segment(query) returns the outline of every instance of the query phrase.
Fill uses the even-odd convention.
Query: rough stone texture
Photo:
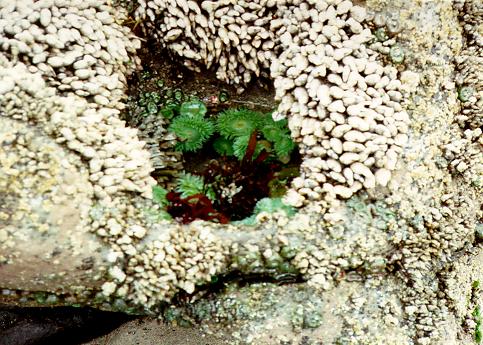
[[[163,345],[197,345],[201,344],[212,345],[224,345],[229,343],[230,339],[224,337],[208,334],[200,330],[177,326],[169,326],[155,319],[145,318],[127,323],[107,335],[85,343],[84,345],[101,345],[105,344],[114,345],[126,345],[130,344],[149,345],[162,342]]]
[[[153,219],[154,206],[149,199],[149,156],[132,131],[117,120],[117,105],[105,104],[104,98],[91,99],[58,92],[58,85],[50,84],[47,72],[33,68],[29,60],[19,63],[7,44],[0,46],[6,52],[0,58],[1,87],[1,126],[12,130],[2,133],[0,185],[7,189],[13,213],[2,212],[2,229],[28,214],[36,225],[20,223],[19,229],[0,232],[0,254],[6,258],[0,272],[33,272],[22,260],[29,255],[8,257],[18,238],[24,234],[37,249],[47,235],[55,239],[55,227],[39,228],[45,215],[23,185],[16,185],[13,176],[23,173],[32,175],[32,191],[54,200],[66,197],[57,187],[66,184],[61,171],[44,172],[46,158],[38,154],[38,148],[61,148],[48,167],[53,167],[66,156],[65,170],[75,167],[82,187],[76,196],[89,199],[93,206],[77,209],[81,226],[74,232],[85,235],[77,248],[60,245],[61,252],[90,249],[84,243],[102,244],[106,251],[101,260],[109,263],[108,274],[95,282],[83,282],[85,289],[102,284],[103,307],[136,304],[152,311],[179,291],[192,293],[215,277],[238,269],[244,275],[267,273],[283,278],[282,264],[296,268],[307,282],[282,286],[267,284],[249,284],[243,288],[229,283],[223,291],[213,296],[198,294],[187,304],[172,308],[182,316],[200,323],[210,332],[229,329],[231,342],[259,344],[315,343],[329,339],[335,344],[470,344],[475,325],[468,320],[474,306],[481,302],[481,295],[472,292],[473,279],[481,279],[481,168],[482,156],[478,146],[481,135],[477,128],[464,128],[455,77],[456,62],[452,58],[465,50],[457,9],[450,1],[424,2],[405,0],[390,2],[373,0],[364,5],[373,10],[367,15],[376,27],[388,26],[388,31],[396,33],[398,24],[402,29],[395,39],[405,53],[404,64],[397,66],[404,98],[399,103],[409,113],[410,125],[406,147],[402,151],[391,180],[360,192],[348,200],[320,204],[309,200],[293,219],[277,214],[261,214],[256,227],[243,229],[200,222],[182,226]],[[129,142],[139,151],[134,166],[146,168],[135,171],[143,177],[118,188],[118,182],[96,176],[98,166],[89,159],[89,145],[70,144],[77,137],[70,134],[85,115],[98,116],[108,143],[92,144],[98,151],[119,137],[116,147],[121,148]],[[33,287],[23,280],[0,274],[0,286],[28,289]],[[71,277],[69,273],[61,278],[44,275],[45,290],[54,291]],[[391,48],[382,42],[371,49],[381,54],[381,64],[390,64]],[[25,136],[39,140],[36,150],[24,148]],[[48,26],[52,17],[43,9],[38,23]],[[348,1],[330,0],[343,15]],[[55,181],[43,191],[39,190],[46,177],[55,177]],[[286,96],[304,98],[304,92],[296,88]],[[87,131],[97,133],[98,126],[83,125]],[[460,167],[469,151],[472,163]],[[120,172],[106,166],[106,177]],[[310,133],[300,137],[308,147]],[[466,259],[474,269],[470,272],[464,269]],[[106,47],[97,47],[101,61]],[[304,187],[309,193],[319,185],[308,185]],[[81,288],[69,291],[79,298]],[[44,231],[43,238],[32,236],[40,230]],[[297,13],[296,6],[302,1],[293,1],[293,12]],[[471,303],[465,304],[463,299],[471,294]],[[53,2],[42,1],[46,8],[53,6]],[[164,10],[167,2],[157,1]],[[275,262],[277,269],[265,267]],[[58,65],[59,61],[53,59],[50,66]],[[178,5],[194,3],[179,0]],[[10,163],[21,158],[16,167]],[[16,295],[4,290],[4,295]]]
[[[477,291],[474,287],[475,282],[479,282],[480,286],[483,281],[483,249],[481,245],[458,258],[450,269],[442,275],[444,284],[447,288],[448,296],[454,304],[455,320],[464,320],[463,328],[468,332],[465,334],[461,334],[461,344],[473,344],[473,336],[475,329],[474,317],[471,315],[477,305],[481,307],[483,300],[483,293],[480,287]]]
[[[58,281],[57,289],[67,291],[76,286],[95,284],[95,277],[103,274],[102,242],[90,235],[82,220],[92,203],[90,192],[92,188],[86,172],[78,170],[79,156],[64,150],[54,140],[30,125],[2,117],[0,129],[0,146],[9,150],[0,150],[0,198],[2,202],[0,208],[1,222],[0,233],[1,287],[17,289],[20,280],[25,290],[48,290],[53,287],[49,284],[50,279]],[[69,281],[61,281],[64,275],[70,276]],[[69,252],[62,248],[70,248]],[[46,280],[47,275],[52,278]]]

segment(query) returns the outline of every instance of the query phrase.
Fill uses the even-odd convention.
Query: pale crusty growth
[[[149,33],[176,53],[185,58],[183,62],[191,69],[198,70],[202,66],[207,68],[214,67],[218,78],[230,84],[246,84],[255,76],[259,76],[264,70],[266,77],[269,66],[275,57],[276,37],[272,28],[278,9],[286,1],[264,0],[245,1],[233,0],[208,1],[178,0],[174,1],[156,0],[138,0],[139,6],[135,14],[147,29]]]
[[[286,201],[296,207],[323,199],[348,198],[360,189],[388,185],[399,155],[407,141],[409,117],[399,104],[403,97],[396,67],[384,66],[378,59],[378,53],[364,46],[372,37],[370,30],[364,28],[365,9],[348,1],[238,1],[232,0],[199,2],[179,0],[175,1],[139,1],[138,16],[149,18],[144,25],[173,51],[184,57],[187,65],[195,69],[200,64],[217,69],[217,77],[229,83],[247,83],[252,74],[258,75],[269,67],[269,73],[274,82],[279,108],[274,114],[275,118],[288,117],[292,135],[297,142],[304,157],[301,176],[294,181],[292,190],[287,194]]]
[[[37,1],[29,0],[0,0],[0,36],[1,48],[10,60],[19,59],[27,64],[31,73],[40,72],[49,86],[55,87],[58,93],[65,95],[72,93],[93,100],[92,104],[98,107],[108,106],[121,109],[124,105],[120,100],[124,97],[125,73],[131,70],[132,55],[141,43],[130,33],[128,28],[117,25],[112,14],[112,9],[101,1],[93,0],[82,1],[48,0]]]
[[[116,24],[110,8],[98,1],[44,1],[0,1],[0,31],[1,73],[0,93],[5,115],[19,119],[43,124],[48,134],[56,137],[58,142],[81,155],[88,163],[91,182],[95,183],[94,189],[96,197],[108,200],[119,191],[134,191],[149,196],[154,181],[150,176],[149,154],[143,150],[144,144],[138,140],[136,130],[125,127],[124,122],[118,119],[119,110],[123,108],[125,73],[130,70],[128,63],[132,60],[128,53],[133,53],[140,43],[125,28]],[[35,97],[42,100],[41,93],[49,92],[49,98],[42,101],[46,104],[39,112],[26,111],[25,98]]]
[[[11,85],[11,89],[0,97],[0,105],[2,109],[2,115],[18,120],[41,124],[44,132],[55,138],[57,142],[77,153],[87,161],[90,175],[89,180],[95,184],[94,191],[96,198],[110,200],[112,196],[121,191],[133,191],[149,195],[153,181],[150,175],[149,155],[143,148],[145,144],[137,139],[136,130],[124,127],[124,123],[118,119],[118,110],[105,107],[96,109],[84,99],[74,95],[67,97],[58,96],[53,88],[47,87],[40,73],[30,73],[23,63],[12,64],[0,53],[0,77],[2,81],[2,86]],[[109,138],[109,142],[104,142],[105,138]]]
[[[456,0],[454,5],[459,12],[459,16],[462,26],[464,38],[463,52],[455,57],[455,61],[457,73],[455,80],[457,85],[458,98],[461,106],[461,111],[455,118],[455,122],[460,127],[454,130],[454,140],[444,146],[444,156],[449,162],[450,171],[456,175],[461,175],[467,182],[476,186],[481,186],[483,173],[483,158],[481,154],[483,119],[482,113],[483,105],[483,40],[482,33],[483,11],[483,2],[475,0]]]
[[[91,209],[93,230],[108,242],[111,249],[107,256],[107,261],[112,265],[108,272],[111,279],[102,285],[102,293],[106,296],[116,296],[147,308],[155,309],[160,302],[169,301],[180,289],[193,294],[196,285],[206,283],[225,269],[229,250],[232,241],[226,238],[222,241],[215,234],[213,224],[202,222],[194,222],[189,225],[182,225],[172,221],[150,219],[149,210],[156,215],[156,210],[148,202],[119,197],[110,205],[97,205]]]
[[[455,79],[459,89],[459,98],[462,103],[462,109],[461,113],[456,120],[461,127],[466,128],[476,129],[483,126],[483,116],[481,116],[483,105],[483,30],[482,26],[483,18],[483,2],[476,0],[456,0],[454,6],[459,10],[459,14],[465,38],[463,51],[459,55],[455,57],[458,74]]]
[[[473,130],[469,129],[465,130],[462,137],[460,133],[454,133],[454,140],[444,146],[444,156],[449,162],[448,167],[453,174],[458,175],[462,175],[467,182],[476,186],[480,186],[482,182],[483,172],[483,158],[481,148],[483,144],[482,130],[480,127]]]
[[[169,300],[181,289],[191,294],[195,291],[196,284],[207,282],[226,268],[226,263],[229,252],[228,241],[222,242],[206,227],[201,223],[194,222],[187,226],[176,226],[166,222],[152,226],[150,240],[137,255],[130,257],[128,262],[127,277],[120,268],[111,269],[111,274],[117,283],[122,283],[117,291],[118,296],[125,297],[129,292],[129,298],[146,307],[153,307],[161,301]],[[103,287],[108,289],[112,283],[108,283]],[[109,256],[116,257],[115,250]]]
[[[282,52],[271,66],[271,75],[274,80],[276,96],[281,102],[275,117],[288,117],[292,134],[299,143],[300,150],[304,157],[301,170],[301,176],[293,181],[293,189],[285,196],[288,203],[298,206],[326,198],[348,198],[362,188],[373,188],[377,186],[387,186],[391,178],[391,172],[396,168],[398,156],[407,141],[409,117],[400,104],[403,97],[401,91],[402,87],[396,68],[389,66],[384,67],[378,59],[378,53],[369,49],[365,45],[371,38],[371,32],[362,25],[366,13],[364,8],[354,5],[349,1],[309,1],[288,7],[281,19],[281,24],[275,36],[280,37]]]

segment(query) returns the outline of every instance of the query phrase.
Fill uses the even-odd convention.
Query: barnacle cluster
[[[120,110],[124,109],[125,73],[131,72],[139,60],[133,55],[141,43],[128,29],[116,23],[112,14],[112,9],[101,1],[86,1],[73,6],[67,1],[57,1],[55,7],[51,1],[28,1],[1,1],[0,6],[0,106],[4,115],[19,120],[45,124],[47,133],[68,149],[79,154],[87,163],[90,181],[95,184],[94,190],[97,198],[108,201],[119,192],[140,192],[149,197],[154,181],[150,175],[149,156],[144,150],[144,144],[137,137],[136,129],[126,128],[119,118]],[[33,96],[42,88],[48,88],[48,95],[41,101],[51,105],[41,106],[38,111],[31,114],[18,105],[37,102]]]
[[[483,119],[481,115],[483,106],[483,62],[483,40],[481,26],[483,19],[483,6],[480,1],[468,0],[457,0],[454,4],[462,24],[464,39],[463,49],[459,55],[455,57],[455,66],[457,71],[456,80],[457,99],[460,101],[461,111],[455,118],[454,139],[444,147],[444,156],[449,162],[448,166],[451,172],[457,176],[461,176],[474,187],[482,187],[483,161],[481,154]]]
[[[231,84],[249,83],[253,76],[268,75],[267,70],[274,55],[275,43],[275,33],[270,29],[272,25],[271,18],[277,15],[278,5],[283,5],[285,1],[264,0],[246,1],[234,1],[230,0],[197,2],[192,0],[162,1],[153,1],[139,0],[135,16],[142,24],[148,33],[171,50],[184,57],[183,63],[194,70],[199,70],[203,67],[215,67],[217,78]]]
[[[480,1],[474,0],[456,0],[454,5],[458,12],[462,25],[464,36],[464,42],[463,51],[455,59],[457,71],[456,81],[458,88],[458,98],[461,102],[462,110],[456,120],[461,127],[475,130],[483,126],[483,118],[480,111],[483,107],[483,82],[481,76],[483,73],[483,39],[481,25],[483,18],[483,6]]]

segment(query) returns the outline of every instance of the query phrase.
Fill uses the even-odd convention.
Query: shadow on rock
[[[69,345],[80,344],[107,333],[125,322],[134,318],[121,313],[104,312],[89,308],[75,308],[69,307],[47,308],[30,308],[0,307],[0,345],[41,345],[46,344],[53,345],[58,344]]]

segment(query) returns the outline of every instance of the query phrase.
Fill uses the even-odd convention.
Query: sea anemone
[[[248,142],[250,137],[249,135],[245,135],[239,137],[235,140],[233,145],[234,155],[240,160],[245,156],[246,150],[248,146]]]
[[[240,136],[236,138],[233,144],[233,148],[234,154],[239,160],[243,159],[246,153],[248,146],[250,138],[250,135],[243,135],[245,136]],[[254,154],[253,153],[252,159],[255,159],[265,147],[257,142]]]
[[[274,142],[274,148],[278,159],[283,163],[288,163],[290,160],[290,156],[292,152],[296,146],[295,144],[289,135],[284,135],[286,136],[283,136],[278,140]]]
[[[213,201],[216,199],[216,196],[212,186],[205,184],[203,177],[195,175],[188,173],[182,173],[178,178],[176,182],[176,192],[180,193],[180,198],[187,198],[195,195],[202,194],[206,196]]]
[[[288,129],[287,120],[274,121],[270,115],[267,115],[261,127],[261,131],[265,139],[266,139],[272,143],[276,154],[279,159],[285,162],[295,147],[295,144],[291,138],[290,133]]]
[[[191,116],[185,115],[181,115],[174,119],[168,129],[170,131],[175,133],[179,140],[176,146],[177,149],[183,151],[195,151],[201,148],[205,142],[209,139],[214,132],[215,128],[214,124],[209,120],[204,118],[200,115]]]
[[[293,216],[297,211],[292,207],[283,203],[281,198],[271,198],[265,197],[267,198],[260,199],[257,203],[254,209],[254,215],[262,212],[273,213],[279,211],[285,212],[287,216]]]
[[[283,211],[288,217],[292,217],[296,212],[294,208],[283,203],[281,198],[272,198],[266,197],[257,201],[253,211],[253,214],[250,216],[238,221],[233,221],[232,224],[254,226],[257,222],[257,215],[262,212],[273,213]]]
[[[203,194],[204,190],[204,182],[202,177],[188,173],[182,173],[178,178],[176,182],[176,191],[181,194],[180,197],[185,198],[198,194]]]
[[[193,100],[185,102],[182,103],[179,111],[181,115],[192,116],[203,116],[207,113],[207,108],[205,104],[201,101],[196,99],[193,99]]]
[[[217,129],[221,135],[227,138],[227,139],[231,139],[242,136],[249,136],[253,131],[257,129],[261,122],[260,114],[254,111],[246,109],[228,109],[220,114],[217,119],[216,124]]]
[[[270,119],[270,120],[265,121],[264,125],[262,126],[261,131],[264,137],[268,140],[272,142],[275,142],[287,134],[288,134],[288,130],[287,126],[286,121],[282,120],[276,122]]]
[[[395,45],[391,47],[389,54],[391,61],[396,64],[400,64],[404,61],[405,55],[404,51],[399,45]]]
[[[223,137],[220,137],[215,140],[214,139],[213,146],[214,149],[219,155],[224,156],[233,156],[234,154],[233,146],[233,142],[230,140]]]
[[[152,190],[153,200],[157,203],[162,207],[163,207],[167,206],[169,202],[167,201],[166,196],[168,192],[166,189],[158,185],[154,185],[152,188]]]

